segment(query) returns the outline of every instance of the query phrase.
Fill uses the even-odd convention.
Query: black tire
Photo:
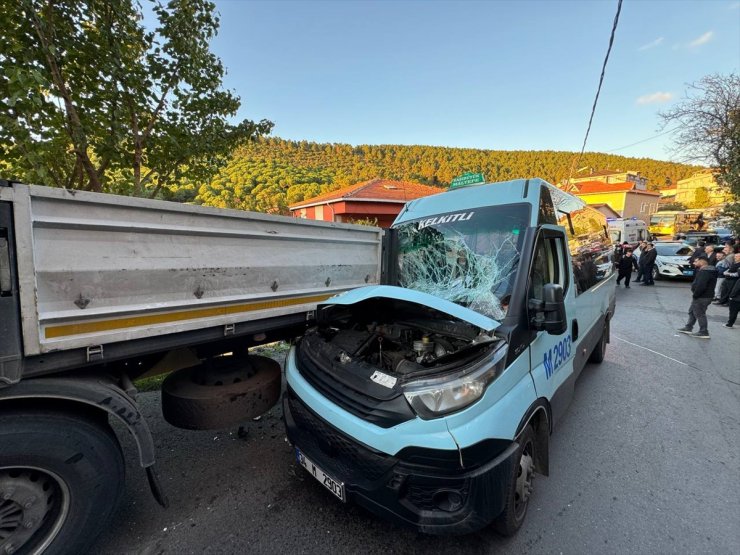
[[[51,411],[14,409],[0,414],[0,491],[0,521],[5,518],[5,528],[0,527],[0,552],[57,554],[84,553],[107,524],[116,509],[124,488],[125,466],[119,443],[108,425],[80,415]]]
[[[503,512],[493,521],[493,528],[502,536],[512,536],[519,530],[526,516],[534,473],[535,449],[535,434],[531,426],[527,426],[517,439],[519,446],[516,459],[518,463],[513,465],[512,474]],[[520,479],[526,480],[527,484],[526,492],[522,490]]]
[[[661,280],[662,278],[657,265],[654,265],[652,271],[653,281]]]
[[[609,322],[607,321],[604,326],[601,336],[599,340],[595,346],[589,357],[589,362],[600,364],[599,363],[603,362],[605,357],[608,340],[609,330]]]
[[[168,423],[181,428],[193,430],[220,429],[239,424],[269,411],[279,400],[281,391],[281,369],[279,363],[267,357],[251,355],[245,356],[217,357],[199,365],[173,372],[164,381],[162,387],[162,413]]]

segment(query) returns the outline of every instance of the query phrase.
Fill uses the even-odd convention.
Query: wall
[[[706,188],[712,205],[721,204],[731,199],[729,192],[719,187],[711,172],[699,172],[690,177],[677,182],[676,191],[676,202],[680,202],[686,204],[692,203],[695,198],[695,193],[698,188],[702,187]]]
[[[658,207],[659,195],[652,195],[631,191],[626,194],[626,199],[622,215],[623,218],[627,218],[636,217],[647,222],[651,214],[657,211]]]
[[[626,192],[620,192],[593,193],[585,194],[575,194],[589,205],[605,203],[609,205],[612,209],[621,214],[624,207]]]

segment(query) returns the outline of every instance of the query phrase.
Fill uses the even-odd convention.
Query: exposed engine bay
[[[330,306],[319,320],[319,326],[307,332],[303,338],[312,352],[322,351],[324,356],[330,358],[332,363],[344,366],[355,364],[368,365],[376,369],[403,379],[455,370],[482,357],[499,339],[468,323],[458,320],[427,307],[386,299],[372,299],[352,306]]]

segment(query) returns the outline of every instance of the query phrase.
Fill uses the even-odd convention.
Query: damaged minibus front
[[[386,285],[365,287],[334,296],[318,309],[317,322],[291,350],[286,363],[287,389],[283,405],[287,434],[299,462],[339,500],[356,502],[382,517],[416,527],[426,533],[468,533],[493,523],[502,534],[512,534],[522,525],[536,473],[548,475],[548,443],[553,424],[570,401],[575,380],[589,358],[596,363],[603,359],[614,302],[614,287],[603,286],[612,281],[611,247],[606,231],[605,218],[577,199],[536,178],[462,188],[409,202],[392,226]]]

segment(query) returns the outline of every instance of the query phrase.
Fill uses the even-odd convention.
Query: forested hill
[[[362,181],[378,177],[419,182],[446,188],[454,177],[468,171],[483,172],[487,181],[499,181],[523,177],[541,177],[553,183],[566,179],[575,155],[571,152],[549,151],[501,151],[422,146],[379,145],[375,146],[354,146],[343,144],[326,144],[270,138],[239,148],[216,178],[196,191],[193,186],[184,186],[173,192],[178,200],[194,200],[205,205],[287,214],[289,204]],[[673,183],[692,174],[698,167],[644,158],[634,158],[596,153],[585,153],[579,164],[598,170],[636,170],[649,178],[649,187],[653,189],[664,188],[668,180]]]

